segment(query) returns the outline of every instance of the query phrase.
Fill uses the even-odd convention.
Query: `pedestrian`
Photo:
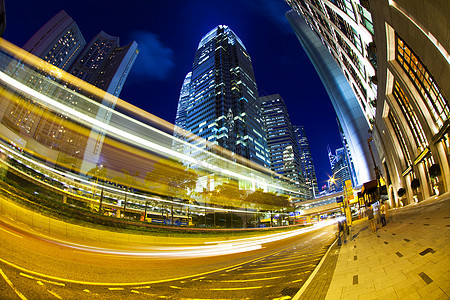
[[[382,227],[386,225],[386,217],[387,207],[385,203],[383,202],[380,208],[380,216]]]
[[[372,205],[369,204],[369,206],[366,212],[368,217],[369,225],[370,223],[370,228],[372,233],[376,233],[377,230],[374,217],[374,213],[373,210]]]

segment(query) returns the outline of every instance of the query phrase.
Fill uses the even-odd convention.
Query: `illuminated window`
[[[421,95],[429,110],[435,123],[437,124],[438,128],[442,128],[443,124],[450,117],[450,107],[448,101],[444,97],[440,89],[434,79],[418,57],[402,39],[396,34],[396,59],[402,67],[415,86],[418,91]]]
[[[413,109],[409,100],[406,96],[404,92],[399,85],[398,81],[395,81],[394,86],[393,95],[399,105],[404,116],[407,121],[413,135],[416,143],[421,151],[425,149],[428,145],[423,129]]]
[[[399,141],[400,147],[403,153],[404,160],[405,166],[408,166],[412,164],[410,157],[410,155],[404,138],[402,132],[398,123],[391,111],[389,111],[388,118],[393,128],[393,129],[398,141]]]

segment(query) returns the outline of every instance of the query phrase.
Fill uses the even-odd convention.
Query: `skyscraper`
[[[351,179],[350,177],[349,166],[345,149],[344,147],[336,149],[334,155],[329,146],[327,146],[328,154],[329,159],[332,173],[333,174],[329,183],[330,184],[329,188],[329,192],[342,191],[346,181]]]
[[[175,121],[175,125],[180,128],[186,128],[187,114],[187,108],[189,104],[190,94],[190,89],[192,74],[192,72],[188,72],[183,82],[183,84],[180,93],[177,110]]]
[[[304,181],[300,164],[300,158],[298,145],[285,103],[282,97],[278,94],[271,95],[258,98],[261,106],[264,123],[264,127],[266,131],[269,154],[270,168],[274,171],[292,180],[299,187],[299,197],[305,198]]]
[[[86,42],[77,24],[66,12],[62,10],[53,17],[45,24],[27,41],[23,47],[23,49],[54,65],[63,70],[68,71],[69,67],[73,64],[85,46]]]
[[[318,186],[313,160],[305,130],[303,126],[294,126],[294,130],[298,144],[299,151],[300,157],[300,162],[305,183],[306,191],[306,200],[312,199],[319,195]]]
[[[373,67],[367,67],[371,64],[366,57],[347,51],[356,51],[354,46],[347,45],[347,42],[361,40],[354,37],[342,38],[343,33],[339,31],[339,36],[335,38],[340,40],[341,44],[330,38],[330,34],[325,28],[331,28],[335,29],[339,26],[341,17],[337,18],[336,10],[331,10],[330,16],[336,17],[326,20],[322,17],[316,21],[316,17],[324,14],[315,14],[316,10],[315,5],[311,4],[314,9],[303,9],[305,5],[310,6],[304,1],[299,1],[300,5],[295,1],[288,1],[299,12],[289,11],[286,16],[298,38],[314,66],[326,89],[347,140],[354,166],[355,174],[354,183],[359,186],[375,178],[374,164],[371,158],[367,141],[370,137],[371,124],[370,117],[373,111],[367,106],[373,100],[373,92],[369,92],[372,84],[359,82],[363,85],[358,85],[353,77],[357,79],[360,77],[369,78],[372,73]],[[361,62],[356,65],[361,66],[363,74],[359,71],[355,74],[353,69],[340,70],[345,65],[335,58],[334,47],[339,46],[339,57],[341,57],[353,67],[356,63],[348,61],[348,54]],[[342,25],[348,35],[358,35],[361,30],[359,24],[356,33],[343,21]],[[363,98],[359,92],[354,91],[361,86],[366,86],[366,94]],[[321,20],[326,24],[335,22],[339,25],[319,25]],[[326,1],[328,6],[335,6],[330,2]],[[348,17],[342,20],[350,20]]]
[[[93,39],[87,47],[84,39],[77,25],[66,12],[60,11],[33,35],[28,42],[24,45],[24,49],[46,61],[100,88],[114,96],[119,96],[120,92],[138,53],[137,44],[133,42],[124,47],[119,47],[119,39],[108,35],[102,32]],[[50,163],[56,162],[78,168],[83,168],[84,172],[88,166],[82,167],[87,161],[95,165],[99,157],[102,146],[104,134],[103,129],[99,128],[92,129],[82,133],[71,129],[68,122],[64,116],[32,105],[28,105],[26,100],[22,102],[11,102],[3,113],[2,124],[6,125],[4,132],[12,140],[19,141],[24,147],[26,143],[33,143],[33,149]],[[23,81],[29,86],[48,96],[57,98],[66,104],[90,114],[102,122],[108,123],[111,117],[110,113],[94,104],[90,107],[79,107],[78,101],[73,101],[71,93],[54,95],[54,84],[43,80],[40,75],[28,75],[19,64],[18,66],[9,66],[10,71],[17,74],[16,79]],[[114,108],[116,98],[112,97],[101,97],[94,100],[110,108]],[[54,81],[59,82],[56,69],[55,69]],[[48,73],[41,75],[48,78]]]
[[[219,25],[204,36],[201,40],[195,53],[190,88],[189,99],[186,111],[186,122],[185,129],[206,140],[213,145],[217,145],[263,166],[268,166],[267,146],[258,97],[257,89],[250,56],[242,42],[228,26]],[[179,110],[183,109],[184,105],[179,104]],[[177,115],[182,117],[182,112],[178,111]],[[185,98],[180,97],[180,101],[185,101]]]
[[[114,109],[117,98],[120,94],[121,90],[139,52],[136,41],[134,41],[124,47],[120,47],[118,37],[111,36],[102,31],[98,35],[91,40],[79,57],[71,67],[69,72],[77,77],[101,89],[116,97],[105,97],[101,99],[93,99],[103,105],[89,108],[90,112],[95,115],[95,118],[103,123],[109,124],[111,117],[111,113],[104,107]],[[83,163],[81,167],[81,172],[87,172],[90,168],[98,162],[103,144],[105,133],[102,128],[93,128],[90,132],[89,137],[83,155]]]

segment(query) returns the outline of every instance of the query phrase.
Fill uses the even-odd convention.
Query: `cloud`
[[[140,82],[148,80],[163,80],[167,78],[175,65],[174,60],[174,52],[171,48],[167,47],[161,42],[156,34],[145,31],[133,31],[131,34],[131,38],[137,42],[140,52],[132,68],[130,75],[132,81],[136,81]]]

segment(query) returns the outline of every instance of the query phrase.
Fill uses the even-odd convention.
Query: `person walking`
[[[372,205],[369,204],[369,206],[366,212],[368,217],[368,220],[370,225],[371,231],[372,233],[376,233],[377,230],[374,217],[374,213],[373,210]]]
[[[386,217],[387,207],[385,203],[383,202],[380,208],[380,216],[382,227],[386,225]]]

